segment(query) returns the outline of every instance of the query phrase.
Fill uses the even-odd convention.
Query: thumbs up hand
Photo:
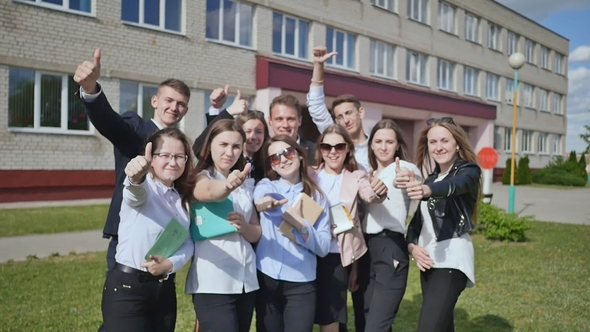
[[[96,49],[94,53],[94,57],[93,61],[85,61],[78,66],[74,74],[74,81],[80,85],[85,93],[93,94],[97,92],[97,81],[100,76],[101,60],[101,49]]]
[[[394,181],[394,187],[400,189],[402,189],[407,188],[407,184],[410,180],[410,171],[408,168],[404,167],[400,167],[400,161],[399,157],[396,157],[395,161],[396,165],[395,172],[396,170],[396,175]]]
[[[421,181],[417,181],[415,176],[414,171],[409,171],[409,182],[406,183],[407,193],[408,197],[413,200],[419,200],[430,197],[431,193],[430,188],[426,185],[422,185]]]
[[[235,189],[239,187],[247,178],[251,168],[251,164],[250,163],[246,163],[246,164],[243,171],[238,170],[234,170],[233,172],[228,175],[226,182],[226,189],[230,191]]]
[[[225,85],[225,87],[223,88],[218,88],[213,91],[210,96],[210,100],[211,106],[217,109],[221,109],[227,100],[228,95],[229,91],[230,85]]]
[[[249,108],[249,104],[247,100],[241,99],[241,94],[240,90],[237,90],[237,94],[231,106],[227,108],[227,112],[233,116],[237,116],[242,114],[246,114]]]
[[[377,177],[374,176],[374,172],[372,168],[370,168],[369,171],[369,181],[372,189],[376,195],[380,197],[387,194],[388,192],[387,186]]]
[[[138,184],[142,183],[145,179],[146,174],[149,172],[151,166],[152,158],[152,143],[150,142],[146,144],[144,156],[139,155],[132,159],[127,165],[125,169],[125,173],[129,179],[132,184]]]

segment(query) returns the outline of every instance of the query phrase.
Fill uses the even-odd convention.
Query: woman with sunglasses
[[[115,269],[107,276],[102,295],[102,313],[105,330],[115,332],[174,331],[177,312],[177,304],[175,288],[175,273],[183,267],[193,254],[193,244],[190,238],[186,239],[179,249],[170,257],[152,256],[146,261],[145,256],[155,243],[159,235],[174,219],[188,230],[189,226],[188,202],[191,198],[191,188],[188,179],[192,171],[192,160],[189,139],[177,128],[168,128],[156,132],[148,140],[144,155],[135,157],[126,165],[122,204],[120,214],[121,220],[118,231],[119,242],[117,248]]]
[[[481,179],[481,170],[477,163],[477,157],[466,134],[461,127],[456,125],[451,118],[430,119],[426,127],[419,133],[417,149],[417,164],[428,176],[423,184],[415,180],[412,172],[399,174],[396,178],[396,186],[407,191],[411,199],[421,203],[408,228],[408,249],[421,272],[422,304],[418,332],[444,331],[454,331],[454,308],[460,295],[465,288],[474,286],[474,251],[471,239],[468,233],[472,230],[476,221],[480,199]]]
[[[242,128],[246,136],[243,152],[246,162],[252,165],[249,175],[257,184],[264,176],[264,162],[263,157],[264,153],[261,149],[263,145],[270,137],[268,127],[264,118],[264,113],[257,111],[249,111],[246,114],[238,116],[235,120],[238,126]]]
[[[383,119],[374,126],[371,132],[369,140],[369,161],[371,166],[375,171],[375,176],[382,180],[388,188],[387,198],[380,204],[372,204],[368,206],[363,228],[367,235],[371,264],[369,285],[366,294],[366,300],[365,304],[368,309],[366,317],[366,331],[387,331],[393,323],[406,288],[409,265],[409,259],[405,237],[407,216],[413,214],[417,206],[413,204],[405,191],[394,187],[395,175],[403,170],[411,170],[417,173],[419,169],[413,164],[405,161],[407,154],[407,147],[400,129],[392,119]]]
[[[284,331],[303,332],[312,331],[314,322],[316,294],[316,256],[325,257],[329,251],[331,238],[328,203],[321,190],[309,175],[305,151],[289,136],[279,135],[270,139],[263,149],[266,155],[266,178],[260,181],[254,190],[254,201],[259,212],[263,235],[256,246],[256,256],[260,289],[257,295],[256,314],[257,331],[280,332]],[[304,219],[299,206],[292,207],[293,200],[302,191],[313,199],[324,209],[312,227],[309,221]],[[295,243],[279,232],[278,227],[284,219],[295,227],[293,234],[296,239]]]
[[[256,275],[256,258],[251,244],[257,242],[261,235],[261,228],[252,201],[252,194],[254,187],[254,179],[246,179],[244,183],[231,191],[230,198],[233,204],[233,211],[228,213],[227,220],[236,228],[237,232],[203,240],[195,241],[193,259],[187,279],[186,293],[193,294],[194,309],[199,321],[200,328],[202,332],[227,331],[247,332],[250,328],[255,302],[255,292],[259,287]],[[196,167],[194,197],[200,202],[209,202],[219,200],[211,193],[220,192],[212,187],[224,183],[217,180],[227,180],[226,188],[233,187],[233,175],[238,174],[245,178],[248,168],[241,171],[245,164],[242,152],[246,135],[234,120],[218,120],[211,127],[202,154]]]
[[[359,198],[367,204],[383,200],[375,192],[365,172],[358,169],[357,163],[354,156],[355,148],[350,136],[343,126],[336,124],[329,125],[318,139],[316,154],[316,162],[317,166],[313,168],[317,174],[318,184],[327,197],[330,206],[334,209],[342,209],[342,204],[348,213],[354,226],[351,230],[339,234],[331,240],[330,252],[325,258],[318,258],[317,267],[317,299],[315,323],[320,325],[321,332],[339,331],[339,324],[347,324],[347,289],[354,292],[358,288],[357,281],[357,262],[367,251],[358,214],[358,202]],[[379,181],[380,188],[376,188],[379,194],[383,194],[387,191],[385,185]]]

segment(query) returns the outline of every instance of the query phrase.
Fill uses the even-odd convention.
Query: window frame
[[[479,78],[480,70],[477,69],[472,67],[466,66],[464,66],[463,85],[463,91],[464,95],[475,97],[479,97]],[[467,80],[468,73],[474,73],[475,75],[474,79]],[[469,83],[474,83],[472,89],[467,89],[467,84],[471,84]],[[468,92],[468,90],[475,90],[472,92]]]
[[[236,4],[236,12],[234,18],[235,25],[234,30],[234,41],[229,41],[224,39],[224,8],[223,4],[226,0],[219,0],[220,4],[220,8],[218,18],[218,38],[215,38],[207,36],[207,29],[208,25],[207,20],[208,13],[206,10],[205,29],[205,39],[208,41],[222,44],[237,47],[253,50],[254,48],[254,26],[255,6],[249,3],[246,3],[234,0],[227,0]],[[250,35],[249,37],[250,45],[244,45],[240,43],[240,38],[241,32],[240,21],[241,15],[240,6],[245,6],[250,7],[251,11],[250,24]],[[209,0],[206,0],[206,5],[207,3]]]
[[[534,153],[534,151],[532,145],[533,141],[532,140],[534,132],[530,130],[524,130],[524,128],[521,132],[521,152],[529,154]]]
[[[549,155],[548,146],[548,140],[549,136],[547,133],[543,133],[539,132],[537,135],[537,150],[540,155]]]
[[[63,0],[63,4],[61,5],[44,2],[43,0],[11,0],[14,2],[19,3],[50,9],[69,13],[79,15],[92,17],[96,17],[96,11],[95,13],[96,4],[96,0],[90,0],[90,12],[86,12],[79,10],[69,8],[70,0]]]
[[[395,12],[395,0],[371,0],[371,4],[374,6],[388,11]],[[379,3],[380,2],[384,3],[383,4],[383,5]]]
[[[563,106],[563,95],[558,93],[553,92],[552,108],[553,114],[561,115],[563,114],[562,110]],[[556,109],[556,104],[559,107],[557,108]]]
[[[408,10],[407,15],[409,19],[423,24],[427,24],[428,26],[428,0],[408,0]],[[418,1],[418,12],[414,14],[414,3]]]
[[[456,91],[454,75],[455,73],[456,64],[450,61],[438,58],[437,63],[437,87],[442,90],[447,91],[455,92]],[[440,84],[444,82],[446,84]],[[440,75],[445,74],[447,75]]]
[[[273,31],[272,50],[273,54],[287,57],[300,60],[304,60],[309,61],[309,30],[311,23],[310,21],[304,20],[294,16],[288,15],[278,12],[273,11]],[[295,55],[292,55],[285,52],[286,48],[286,19],[291,19],[295,20],[294,45],[294,51]],[[282,15],[281,30],[281,52],[276,52],[274,49],[274,15]],[[307,34],[305,37],[305,57],[300,57],[301,45],[301,22],[305,22],[307,25]]]
[[[499,90],[499,85],[500,79],[499,75],[496,75],[490,72],[486,73],[486,99],[494,101],[500,101]],[[493,90],[496,94],[494,96],[490,96],[490,78],[495,79],[495,86]]]
[[[543,89],[541,88],[537,88],[538,92],[538,100],[539,110],[545,112],[549,112],[548,101],[548,94],[549,96],[548,90]]]
[[[560,74],[564,74],[563,69],[563,61],[564,57],[561,53],[555,52],[554,53],[554,69],[555,73]]]
[[[124,24],[168,33],[180,35],[185,35],[186,13],[186,0],[178,0],[181,2],[181,6],[179,14],[180,26],[180,30],[178,31],[170,29],[165,29],[166,19],[165,21],[166,15],[165,9],[166,5],[166,1],[160,1],[159,6],[159,25],[157,26],[149,23],[145,23],[145,0],[138,0],[138,22],[124,20],[122,16],[120,21]],[[123,1],[121,1],[121,9],[122,11]]]
[[[550,65],[550,50],[549,48],[542,45],[541,44],[540,55],[540,64],[541,68],[548,70],[551,70]]]
[[[505,81],[505,102],[510,105],[514,105],[514,80],[510,78],[506,78]]]
[[[522,91],[523,97],[523,104],[522,106],[533,109],[535,108],[534,99],[534,86],[531,85],[523,82],[523,93]],[[530,94],[527,94],[527,91],[530,91]],[[529,88],[531,89],[526,89]]]
[[[396,73],[395,56],[396,48],[394,45],[374,39],[370,39],[370,74],[374,76],[390,79],[396,79]],[[383,49],[384,53],[382,56],[383,64],[383,73],[378,73],[379,59],[379,45],[383,45]],[[391,66],[392,75],[388,75],[388,70]],[[392,54],[387,55],[389,49]],[[388,58],[391,61],[388,64]]]
[[[510,127],[504,127],[503,143],[503,147],[505,152],[512,152],[512,128]]]
[[[520,35],[516,33],[509,30],[507,32],[507,55],[510,55],[516,52],[518,52],[519,46]]]
[[[464,27],[465,27],[464,31],[465,37],[466,40],[472,42],[479,44],[481,43],[480,39],[480,31],[479,27],[480,23],[480,18],[471,13],[467,12],[465,12]],[[475,25],[470,27],[468,24],[470,19],[472,19]],[[472,34],[474,39],[469,38]]]
[[[438,15],[439,24],[438,28],[442,31],[455,35],[456,35],[456,25],[455,20],[456,8],[447,2],[439,1]],[[450,10],[451,14],[451,22],[443,22],[443,17],[447,17],[448,12],[445,12],[445,10]]]
[[[501,45],[500,40],[501,35],[502,27],[490,22],[488,22],[488,48],[497,51],[501,51],[501,47],[499,46]],[[494,34],[492,31],[494,30],[496,31],[495,36],[495,38],[492,38]]]
[[[344,52],[342,60],[343,64],[341,65],[336,63],[336,56],[332,57],[325,62],[326,65],[332,67],[347,70],[354,71],[358,71],[357,46],[357,39],[358,35],[342,30],[330,26],[326,26],[326,45],[331,44],[331,47],[327,47],[328,52],[336,51],[337,47],[337,33],[344,33],[343,44],[343,48]],[[349,48],[348,42],[351,35],[353,37],[354,43],[352,58],[352,68],[347,65],[350,59]],[[332,30],[332,41],[330,44],[328,41],[328,30]]]
[[[428,55],[415,51],[410,50],[406,50],[406,79],[408,83],[410,83],[425,86],[428,84],[427,70],[428,60]],[[412,80],[412,74],[411,70],[412,65],[417,68],[416,76],[417,80]],[[411,63],[412,55],[416,55],[417,63]],[[424,78],[424,82],[419,82],[420,78]],[[420,66],[417,65],[420,64]]]
[[[527,38],[525,38],[525,58],[527,63],[531,64],[535,64],[535,53],[536,43],[533,41]]]
[[[562,135],[558,134],[552,134],[552,144],[553,144],[551,153],[554,155],[562,155],[562,147],[561,143]]]

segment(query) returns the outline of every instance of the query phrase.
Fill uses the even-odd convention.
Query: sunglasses
[[[281,156],[286,156],[284,157],[288,160],[292,160],[296,155],[296,149],[293,147],[287,147],[283,152],[270,155],[269,158],[271,165],[276,165],[280,164],[281,158]]]
[[[335,145],[333,145],[326,143],[320,143],[320,148],[321,152],[325,154],[329,154],[334,148],[336,152],[340,154],[345,152],[346,151],[347,143],[339,143]]]
[[[426,121],[426,125],[430,125],[434,123],[447,123],[455,125],[455,124],[452,117],[443,117],[441,118],[431,118]]]

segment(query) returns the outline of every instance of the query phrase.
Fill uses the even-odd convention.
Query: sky
[[[566,151],[575,150],[579,152],[586,150],[586,145],[579,135],[586,132],[583,125],[590,125],[590,0],[495,0],[500,3],[539,23],[549,29],[569,39],[570,43],[570,51],[568,60],[568,89],[567,108],[568,130],[566,140]]]

